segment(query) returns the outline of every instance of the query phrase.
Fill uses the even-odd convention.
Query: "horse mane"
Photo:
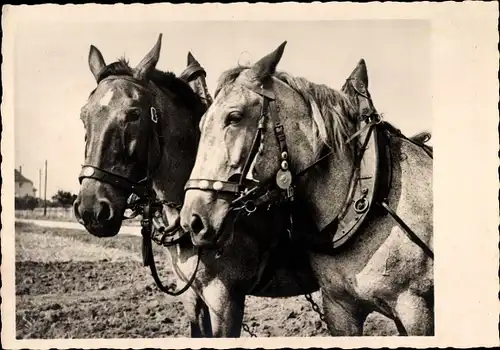
[[[341,152],[345,151],[346,147],[345,141],[350,137],[354,124],[355,109],[346,95],[325,85],[313,83],[302,77],[296,77],[284,72],[275,72],[273,76],[290,87],[300,95],[309,106],[313,122],[314,136],[320,141],[321,145],[328,147],[329,149]],[[214,97],[226,86],[234,82],[239,75],[246,69],[251,68],[247,66],[238,66],[223,73],[218,82]],[[324,147],[319,147],[315,150],[316,156],[319,156]]]
[[[179,78],[173,72],[166,72],[155,69],[149,73],[148,78],[160,88],[166,90],[172,93],[179,99],[182,104],[194,113],[196,117],[200,118],[205,112],[206,108],[201,99],[186,82]],[[111,63],[105,67],[99,72],[97,81],[98,83],[108,77],[113,75],[122,76],[133,76],[133,69],[129,66],[128,61],[124,58],[120,58],[115,62]]]

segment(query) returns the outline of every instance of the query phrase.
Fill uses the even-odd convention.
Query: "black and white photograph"
[[[81,347],[291,347],[498,346],[498,337],[498,78],[498,62],[497,3],[415,4],[211,4],[195,5],[151,4],[2,6],[2,45],[2,338],[8,348]]]

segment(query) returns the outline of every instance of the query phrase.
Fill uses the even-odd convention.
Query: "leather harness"
[[[257,122],[257,129],[242,171],[237,177],[239,181],[224,180],[202,179],[189,179],[185,186],[185,192],[192,189],[232,194],[233,199],[230,205],[230,210],[238,213],[242,211],[251,216],[260,206],[268,209],[273,206],[288,205],[290,214],[289,233],[293,232],[294,213],[297,209],[294,200],[295,180],[333,154],[332,150],[293,176],[289,168],[289,156],[283,126],[280,122],[275,95],[272,89],[272,79],[268,79],[265,85],[253,85],[246,83],[241,85],[263,97],[261,114]],[[340,213],[331,223],[321,230],[332,232],[329,247],[325,247],[324,239],[315,235],[310,235],[306,239],[310,244],[310,248],[332,254],[352,238],[371,212],[372,204],[384,209],[398,224],[412,241],[424,250],[430,258],[434,258],[433,252],[404,222],[387,203],[387,194],[390,187],[390,183],[381,184],[383,177],[390,179],[390,152],[383,140],[389,135],[381,116],[374,110],[369,115],[360,115],[358,130],[345,142],[348,143],[358,138],[363,138],[350,186],[349,194]],[[247,176],[251,165],[262,151],[262,142],[267,122],[269,122],[277,140],[280,153],[279,166],[276,177],[262,183],[255,180],[248,180]],[[359,84],[352,84],[358,98],[371,99],[365,91],[360,91]],[[383,167],[387,176],[380,176]],[[351,83],[356,78],[350,78],[347,82]],[[363,160],[370,160],[368,166]]]

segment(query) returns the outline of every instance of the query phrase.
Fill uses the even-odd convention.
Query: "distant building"
[[[19,170],[15,169],[15,197],[19,197],[30,196],[36,197],[36,193],[37,189],[33,187],[33,182],[24,176],[22,174],[22,169],[20,166]]]

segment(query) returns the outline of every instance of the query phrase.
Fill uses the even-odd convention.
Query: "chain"
[[[312,295],[310,294],[306,294],[305,297],[307,301],[311,304],[312,308],[319,316],[322,322],[323,321],[326,325],[326,321],[325,316],[321,310],[318,304],[312,299]],[[251,337],[257,337],[256,335],[245,322],[242,325],[243,330],[248,333]]]
[[[324,315],[320,309],[320,308],[312,298],[312,295],[310,294],[306,294],[305,297],[308,302],[312,305],[312,309],[318,314],[321,320],[322,321],[326,323],[325,315]]]
[[[249,334],[251,338],[252,337],[257,337],[255,333],[251,331],[250,327],[245,323],[243,321],[242,326],[243,330]]]

